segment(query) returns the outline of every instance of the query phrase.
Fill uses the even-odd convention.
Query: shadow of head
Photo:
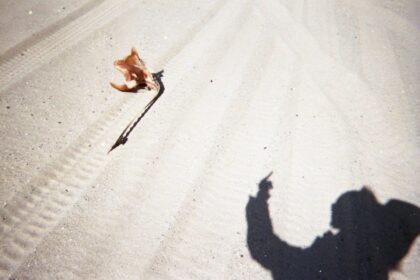
[[[382,206],[378,203],[374,195],[368,188],[364,187],[359,191],[351,191],[347,192],[339,197],[337,201],[332,205],[331,209],[332,211],[331,226],[337,229],[346,230],[363,221],[365,217],[373,215],[379,215]],[[356,219],[352,218],[354,217],[359,217]]]
[[[403,257],[407,254],[412,243],[420,232],[420,210],[415,206],[405,202],[393,199],[385,204],[380,204],[371,190],[364,186],[360,191],[350,191],[340,196],[332,206],[331,226],[339,230],[339,236],[343,237],[348,246],[353,244],[358,250],[357,258],[362,264],[364,259],[367,260],[369,265],[373,265],[377,270],[392,270],[398,268],[398,264]]]

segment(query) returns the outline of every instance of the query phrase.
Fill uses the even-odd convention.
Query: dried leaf
[[[120,91],[125,92],[135,92],[140,89],[145,88],[149,89],[160,90],[158,85],[153,78],[152,74],[150,72],[147,68],[143,60],[139,57],[138,53],[134,47],[131,49],[131,54],[120,60],[116,60],[113,65],[123,74],[125,79],[125,83],[120,85],[110,82],[111,86]]]

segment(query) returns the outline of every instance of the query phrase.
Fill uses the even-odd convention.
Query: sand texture
[[[420,274],[420,208],[420,4],[414,0],[294,0],[145,1],[130,0],[12,1],[0,0],[0,201],[0,279],[310,279],[416,280]],[[110,81],[122,82],[122,75],[114,69],[112,62],[128,54],[134,45],[153,73],[163,70],[164,93],[131,132],[126,142],[107,153],[125,127],[152,99],[157,92],[142,90],[136,94],[118,92],[109,85]]]

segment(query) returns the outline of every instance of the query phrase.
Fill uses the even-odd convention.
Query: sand
[[[251,196],[256,196],[259,182],[272,171],[271,181],[273,185],[268,202],[273,231],[290,245],[305,249],[331,229],[332,205],[345,193],[368,186],[381,206],[393,200],[420,206],[419,77],[420,34],[416,1],[323,1],[189,1],[112,1],[45,1],[39,6],[0,0],[0,107],[2,148],[0,152],[0,279],[271,279],[276,276],[254,259],[247,238],[249,222],[245,212]],[[123,77],[113,68],[112,61],[128,54],[132,45],[137,48],[152,71],[165,70],[162,79],[165,89],[163,95],[131,133],[126,143],[107,154],[110,148],[124,128],[154,96],[155,92],[143,90],[135,94],[118,92],[109,86],[109,81],[121,81]],[[390,273],[389,279],[415,279],[420,273],[420,242],[413,239],[397,270]]]

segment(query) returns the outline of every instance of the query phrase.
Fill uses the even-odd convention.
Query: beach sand
[[[256,195],[260,181],[271,172],[272,187],[268,202],[273,232],[292,247],[309,248],[331,228],[332,206],[343,194],[368,186],[381,206],[393,199],[420,206],[420,125],[419,6],[415,1],[344,1],[288,1],[284,0],[244,1],[190,1],[111,0],[93,1],[31,1],[33,5],[0,0],[0,117],[1,150],[0,155],[0,279],[271,279],[276,276],[253,259],[247,239],[249,224],[246,211],[251,196]],[[122,82],[122,76],[113,67],[113,61],[128,54],[133,45],[153,72],[164,71],[162,81],[165,89],[161,97],[131,133],[126,143],[107,153],[127,124],[140,113],[157,92],[142,90],[135,94],[117,92],[108,82]],[[389,273],[389,279],[416,279],[420,273],[420,242],[414,240],[400,261],[399,269]],[[357,232],[357,220],[350,205],[346,210]],[[344,252],[358,260],[357,250]]]

